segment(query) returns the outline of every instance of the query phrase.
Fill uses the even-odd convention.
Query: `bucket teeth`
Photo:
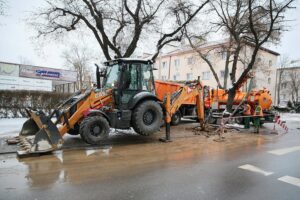
[[[31,148],[31,144],[27,141],[27,139],[22,137],[22,139],[20,136],[19,141],[19,145],[22,150],[26,152],[30,152]]]

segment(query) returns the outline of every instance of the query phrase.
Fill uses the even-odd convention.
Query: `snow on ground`
[[[300,123],[300,114],[298,113],[282,113],[281,115],[280,113],[281,119],[281,120],[292,121],[299,121]]]
[[[26,118],[0,118],[0,137],[7,136],[17,135],[20,131],[24,122],[28,119]],[[300,123],[300,114],[298,113],[281,113],[280,116],[281,116],[281,120],[290,121],[299,121]],[[111,129],[111,131],[110,135],[127,134],[136,134],[132,129],[126,130],[119,130]]]
[[[0,136],[17,135],[20,131],[24,122],[28,119],[26,118],[0,118]]]

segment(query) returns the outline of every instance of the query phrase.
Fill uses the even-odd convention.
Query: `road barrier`
[[[287,133],[288,132],[288,128],[286,124],[286,122],[281,120],[279,115],[276,115],[275,118],[274,126],[273,127],[273,131],[275,131],[275,125],[277,124],[286,131],[284,132]]]
[[[246,116],[237,116],[221,117],[220,120],[221,120],[219,129],[217,130],[220,131],[220,135],[222,135],[224,132],[224,127],[227,121],[231,119],[236,119],[249,117],[253,118],[256,117],[260,117],[258,116],[253,115],[250,115]],[[275,127],[276,123],[277,124],[286,131],[284,132],[286,133],[288,132],[288,128],[285,121],[280,120],[280,116],[279,115],[275,115],[274,122],[274,124],[272,132],[276,132]],[[266,115],[263,116],[270,116],[266,114]]]

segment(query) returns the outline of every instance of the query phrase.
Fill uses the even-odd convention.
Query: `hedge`
[[[57,104],[63,101],[72,94],[68,94],[53,92],[28,91],[12,91],[0,90],[0,118],[10,118],[27,117],[26,113],[25,108],[29,107],[36,110],[43,110],[47,114],[51,113],[51,111],[55,108]]]

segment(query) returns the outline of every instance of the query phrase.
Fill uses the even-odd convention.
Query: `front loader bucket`
[[[30,117],[23,125],[22,129],[19,135],[18,140],[22,150],[18,151],[17,154],[18,156],[22,156],[30,154],[37,154],[49,152],[61,147],[63,141],[59,131],[55,124],[42,112],[36,111],[27,110],[27,112]]]
[[[30,119],[29,119],[26,121],[25,121],[19,134],[19,136],[26,136],[35,135],[39,130],[39,128],[35,122],[31,117]]]

